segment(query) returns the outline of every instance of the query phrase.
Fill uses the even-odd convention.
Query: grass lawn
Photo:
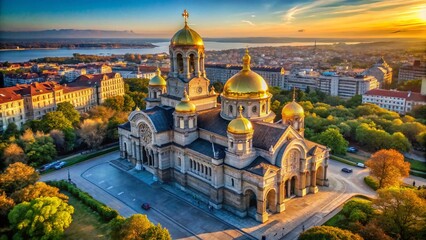
[[[336,227],[338,222],[343,219],[345,218],[341,211],[338,213],[322,225],[329,226],[334,226]],[[372,200],[368,198],[363,196],[355,196],[345,201],[347,202],[351,200],[355,200],[358,199],[371,201]]]
[[[411,164],[410,168],[414,170],[426,172],[426,163],[420,161],[409,159],[405,159]]]
[[[108,229],[108,224],[102,221],[102,220],[97,213],[93,211],[77,199],[67,192],[62,192],[69,197],[69,202],[74,208],[73,220],[69,228],[65,230],[63,239],[71,239],[75,240],[86,239],[108,239],[107,233]]]

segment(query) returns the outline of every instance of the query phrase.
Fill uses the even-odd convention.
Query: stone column
[[[177,57],[175,56],[173,56],[173,63],[174,67],[173,76],[176,77],[178,76],[178,70],[179,72],[177,61]]]
[[[263,197],[264,193],[263,190],[259,190],[258,193],[257,198],[258,196],[257,203],[256,220],[262,223],[266,222],[268,219],[268,215],[266,212],[266,206],[264,200],[263,202]]]
[[[328,187],[329,186],[329,182],[327,176],[327,172],[328,166],[327,164],[324,168],[324,179],[323,183],[325,183],[323,185]]]
[[[135,152],[136,164],[135,169],[137,170],[141,170],[142,168],[142,159],[141,154],[142,156],[141,152],[142,150],[140,146],[141,145],[136,145],[136,154]]]
[[[199,57],[197,56],[195,57],[194,58],[195,63],[194,69],[195,67],[195,76],[198,77],[200,76],[200,66]]]
[[[283,212],[285,209],[284,198],[285,200],[285,185],[283,181],[279,181],[278,184],[278,194],[276,211],[279,212]]]
[[[305,181],[306,179],[305,175],[306,173],[304,172],[302,173],[300,173],[299,186],[298,193],[297,195],[302,197],[306,195],[306,185]]]
[[[287,197],[288,199],[291,195],[291,179],[288,179],[287,190]]]
[[[316,171],[314,170],[315,171],[311,171],[311,185],[309,190],[311,193],[315,193],[318,192],[318,187],[316,185]]]
[[[189,57],[185,56],[183,58],[183,63],[184,67],[183,72],[184,77],[188,79],[190,78],[189,65]]]

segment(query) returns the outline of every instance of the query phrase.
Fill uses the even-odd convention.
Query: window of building
[[[255,113],[257,112],[257,107],[255,106],[252,107],[252,112]]]
[[[182,129],[184,129],[184,119],[183,118],[179,118],[179,127]]]
[[[234,180],[235,179],[231,178],[231,186],[234,187]]]

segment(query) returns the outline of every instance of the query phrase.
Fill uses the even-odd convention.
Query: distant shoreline
[[[132,46],[122,47],[113,47],[115,48],[109,47],[87,47],[69,48],[20,48],[18,49],[16,48],[0,49],[0,53],[2,51],[19,51],[38,50],[61,50],[59,49],[70,50],[74,49],[77,50],[86,50],[109,49],[146,49],[155,48],[159,46],[154,45],[152,46],[139,46],[130,47]]]

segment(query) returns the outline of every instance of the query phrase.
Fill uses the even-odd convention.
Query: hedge
[[[379,183],[374,178],[370,176],[366,176],[364,179],[364,181],[368,186],[374,190],[377,190],[379,187]]]
[[[349,165],[356,166],[356,163],[353,162],[343,158],[335,156],[336,155],[330,155],[330,159],[331,159],[344,163]]]
[[[110,221],[119,215],[117,211],[109,207],[95,199],[92,196],[76,187],[72,184],[64,180],[59,180],[61,181],[51,181],[45,182],[48,184],[55,187],[68,192],[78,199],[83,203],[93,210],[97,212],[105,222],[109,222]]]

